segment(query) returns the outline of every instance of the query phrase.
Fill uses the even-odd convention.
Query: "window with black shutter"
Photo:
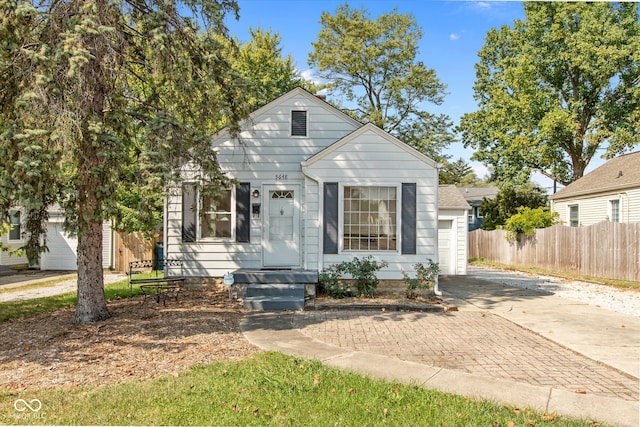
[[[307,136],[307,111],[297,111],[295,110],[291,112],[291,136]]]

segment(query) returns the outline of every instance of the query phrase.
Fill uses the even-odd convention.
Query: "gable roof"
[[[412,147],[371,123],[367,123],[329,146],[310,157],[302,164],[307,167],[318,161],[323,159],[328,155],[355,140],[366,132],[373,132],[378,136],[417,158],[423,162],[435,168],[438,168],[438,164],[434,160],[418,151]]]
[[[491,199],[495,198],[500,190],[494,186],[489,186],[487,187],[457,187],[467,202],[482,202],[483,198]]]
[[[470,207],[469,205],[463,196],[459,188],[454,185],[440,185],[438,189],[438,209],[464,209],[468,210]]]
[[[362,123],[356,120],[341,110],[328,103],[325,99],[315,95],[300,87],[297,87],[271,101],[249,114],[249,117],[241,122],[241,127],[254,122],[256,118],[268,111],[276,105],[285,102],[291,98],[298,96],[304,97],[313,103],[338,116],[342,119],[357,127],[362,126]],[[229,136],[228,128],[224,128],[213,136],[213,140],[230,137]]]
[[[550,197],[553,200],[566,199],[581,196],[620,190],[631,188],[640,188],[640,151],[617,157],[608,161],[599,167],[567,186]]]

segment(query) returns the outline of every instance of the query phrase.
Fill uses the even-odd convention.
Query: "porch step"
[[[266,311],[293,310],[299,310],[304,308],[305,287],[304,284],[248,284],[246,290],[246,295],[243,301],[243,306],[248,309]]]

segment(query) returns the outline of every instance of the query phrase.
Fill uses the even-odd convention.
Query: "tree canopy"
[[[396,9],[372,19],[367,9],[353,9],[345,4],[338,7],[333,15],[327,12],[322,13],[320,21],[322,27],[318,35],[317,41],[312,43],[313,49],[309,56],[309,65],[317,68],[320,77],[328,81],[329,90],[342,98],[341,106],[359,121],[371,122],[428,155],[438,158],[443,150],[453,139],[450,129],[451,123],[449,116],[433,114],[424,109],[426,104],[441,105],[446,94],[446,87],[437,77],[435,71],[417,59],[422,32],[412,14],[400,14]]]
[[[182,2],[161,0],[74,0],[62,2],[23,2],[0,0],[0,111],[0,214],[6,219],[10,209],[17,207],[24,209],[27,254],[33,261],[44,249],[48,208],[59,205],[65,212],[65,228],[78,236],[78,301],[74,321],[82,324],[109,317],[104,296],[102,270],[102,221],[116,215],[119,196],[131,188],[140,188],[136,209],[144,212],[160,189],[166,189],[185,164],[193,164],[200,172],[203,183],[226,185],[227,180],[219,169],[215,155],[210,149],[209,136],[223,125],[237,131],[237,123],[247,115],[243,81],[220,52],[223,48],[218,37],[227,37],[222,18],[228,13],[237,16],[238,8],[233,0],[186,0]]]
[[[484,199],[480,206],[480,210],[483,216],[482,229],[487,230],[493,230],[505,225],[509,218],[518,213],[521,208],[535,209],[546,206],[548,202],[548,197],[543,189],[529,181],[523,184],[511,182],[505,182],[499,183],[499,189],[498,193],[494,199]]]
[[[481,183],[482,181],[478,177],[471,166],[463,159],[461,158],[453,162],[445,161],[440,170],[439,171],[439,184],[450,184],[464,186],[473,186]]]
[[[527,181],[531,170],[535,170],[565,185],[581,177],[597,151],[602,149],[609,158],[632,149],[640,144],[640,28],[637,3],[528,2],[524,4],[525,20],[515,20],[513,27],[505,26],[488,32],[477,63],[474,93],[479,109],[463,116],[459,127],[465,146],[477,149],[473,158],[493,167],[494,178],[500,180],[517,178]]]

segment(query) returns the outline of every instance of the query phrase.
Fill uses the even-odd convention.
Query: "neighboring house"
[[[39,262],[29,267],[44,270],[66,270],[73,271],[77,270],[77,238],[71,236],[62,229],[62,225],[64,218],[63,213],[57,209],[50,209],[49,214],[49,219],[47,223],[47,244],[48,250],[41,254]],[[0,236],[2,243],[13,249],[18,249],[26,243],[24,236],[24,220],[21,209],[17,209],[10,212],[11,216],[12,229],[7,236]],[[113,244],[114,240],[110,222],[103,223],[103,268],[113,268],[114,254]],[[0,266],[8,267],[13,266],[28,266],[28,261],[26,256],[11,255],[7,252],[0,251]]]
[[[468,249],[468,240],[467,217],[471,207],[464,198],[459,189],[453,185],[443,185],[439,187],[438,204],[438,238],[439,266],[442,274],[455,274],[464,275],[467,271]]]
[[[239,183],[237,187],[226,191],[218,204],[197,195],[197,171],[185,171],[181,192],[168,197],[165,221],[164,244],[166,256],[185,259],[185,274],[198,277],[218,277],[237,269],[295,269],[320,271],[332,264],[370,255],[390,263],[379,275],[381,279],[402,279],[402,271],[413,271],[413,264],[431,259],[438,262],[438,173],[435,161],[371,124],[364,125],[305,90],[297,88],[255,111],[243,125],[239,138],[232,138],[224,132],[215,137],[212,144],[222,170]],[[450,233],[449,238],[457,240],[457,230]],[[464,273],[464,268],[456,267],[456,273]]]
[[[640,222],[640,152],[636,152],[617,157],[608,161],[601,166],[587,174],[551,196],[551,209],[559,214],[561,220],[565,225],[574,226],[586,226],[605,221],[628,223],[633,222]]]
[[[492,187],[458,187],[459,190],[464,198],[472,208],[469,210],[467,219],[468,225],[468,230],[471,231],[481,228],[483,219],[481,209],[480,211],[480,206],[485,198],[490,200],[495,198],[500,190],[496,187],[490,186]]]

